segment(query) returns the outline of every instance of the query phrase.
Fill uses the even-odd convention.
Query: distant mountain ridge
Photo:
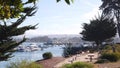
[[[29,42],[45,42],[58,41],[59,40],[60,41],[64,41],[74,38],[80,38],[80,35],[70,35],[64,34],[66,35],[49,35],[41,36],[30,38],[26,41]]]
[[[26,42],[50,42],[57,41],[55,42],[59,41],[57,42],[62,41],[62,42],[69,41],[80,41],[81,39],[81,37],[80,39],[81,35],[73,34],[68,35],[70,34],[59,35],[57,34],[55,35],[44,35],[30,38],[27,39]],[[20,41],[22,39],[20,38],[16,38],[17,41]]]
[[[48,36],[50,38],[61,38],[66,37],[70,38],[75,37],[81,37],[81,35],[75,34],[66,34],[58,35],[60,34],[57,34],[53,35],[45,35]]]

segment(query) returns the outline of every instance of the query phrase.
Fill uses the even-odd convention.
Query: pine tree
[[[112,20],[114,19],[109,17],[108,19],[108,17],[103,15],[104,16],[101,16],[95,19],[90,21],[90,24],[84,23],[83,27],[83,31],[81,33],[83,37],[81,38],[86,41],[91,41],[96,43],[98,47],[98,51],[99,49],[99,48],[103,41],[104,42],[106,40],[111,38],[115,36],[116,34],[116,25],[114,21]]]
[[[100,8],[103,12],[103,14],[110,16],[114,18],[115,18],[117,25],[117,30],[120,38],[120,0],[101,0],[102,2],[102,6],[101,4]]]
[[[74,0],[64,0],[68,5],[70,5],[72,1],[73,4]],[[55,1],[60,2],[62,0],[57,0]]]
[[[33,16],[35,14],[36,10],[35,4],[34,3],[33,7],[28,6],[23,8],[25,9],[21,11],[16,14],[19,14],[17,18],[15,17],[17,16],[11,16],[14,14],[12,14],[9,16],[1,16],[3,14],[0,14],[0,20],[1,20],[0,27],[0,61],[6,61],[14,55],[11,55],[15,52],[14,48],[15,48],[22,43],[25,42],[26,38],[25,37],[20,41],[18,42],[13,39],[14,35],[15,36],[21,35],[25,33],[25,31],[32,29],[36,29],[35,28],[36,25],[30,25],[19,27],[20,24],[23,23],[27,16],[28,17]],[[8,20],[10,20],[13,19],[16,21],[12,21],[8,23]],[[3,0],[0,0],[0,4],[1,2]],[[10,10],[13,10],[11,7]],[[8,1],[10,0],[8,0],[6,1],[6,0],[5,1],[7,2]],[[8,5],[12,7],[14,6]],[[14,8],[14,10],[18,10],[16,9]],[[2,11],[1,9],[0,12]],[[16,3],[17,5],[17,2]]]

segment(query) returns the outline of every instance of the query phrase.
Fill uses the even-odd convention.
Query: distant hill
[[[44,42],[57,41],[64,41],[74,38],[72,39],[76,38],[80,38],[80,36],[78,35],[70,35],[64,34],[66,35],[48,35],[35,37],[28,39],[27,42]]]
[[[74,41],[79,42],[81,40],[80,35],[70,34],[72,35],[63,34],[65,35],[49,35],[41,36],[30,38],[28,38],[26,42],[69,42],[67,41],[71,42],[73,41],[76,42]],[[22,39],[20,38],[18,38],[15,40],[19,41]]]
[[[29,42],[47,42],[52,40],[47,36],[39,36],[37,37],[30,38],[26,41]]]
[[[46,35],[50,38],[65,38],[63,37],[67,38],[80,37],[81,37],[81,35],[75,34],[65,34],[61,35],[57,34],[59,35],[55,34],[57,35]]]

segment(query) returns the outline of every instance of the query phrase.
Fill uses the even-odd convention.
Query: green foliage
[[[30,9],[31,7],[30,6],[28,7],[24,7],[29,4],[33,5],[31,4],[35,5],[36,0],[23,0],[25,1],[21,0],[0,0],[0,20],[8,19],[13,18],[17,18],[21,16],[25,13],[25,14],[27,13],[23,11],[26,10],[28,8]]]
[[[120,0],[102,0],[102,5],[100,7],[101,10],[103,10],[103,13],[109,15],[111,15],[111,17],[114,13],[114,16],[118,17],[118,14],[120,14],[119,10],[120,12],[120,7],[119,9],[120,5]]]
[[[103,14],[107,15],[111,17],[115,18],[115,19],[117,23],[117,27],[119,28],[117,28],[119,36],[120,36],[120,7],[119,9],[120,5],[120,0],[100,0],[102,1],[102,5],[100,7],[101,10],[103,10]]]
[[[8,68],[42,68],[42,66],[41,65],[34,62],[23,60],[22,61],[12,62],[11,62],[9,66],[6,67]]]
[[[27,13],[16,21],[15,22],[11,22],[13,23],[9,25],[8,24],[7,22],[3,22],[6,24],[0,24],[0,61],[6,60],[11,57],[12,53],[16,50],[13,49],[16,47],[26,40],[26,38],[22,38],[24,39],[19,42],[16,42],[15,39],[14,41],[12,37],[15,36],[21,35],[25,33],[26,30],[35,29],[35,26],[37,25],[31,26],[31,25],[20,27],[19,26],[22,22],[23,24],[23,22],[26,18],[27,16],[31,16],[36,12],[32,12],[35,10],[35,7],[31,8],[28,12],[27,10]]]
[[[105,59],[111,62],[115,62],[119,60],[120,60],[120,52],[119,48],[120,50],[120,45],[118,44],[114,44],[114,45],[110,46],[112,45],[107,45],[102,49],[101,54],[102,52],[100,59]],[[114,49],[112,47],[114,46],[115,50],[115,52],[111,49]]]
[[[67,57],[77,54],[81,49],[81,47],[65,47],[63,51],[63,57]]]
[[[52,58],[52,53],[51,52],[47,52],[43,54],[43,58],[45,59],[49,59]]]
[[[114,22],[113,19],[110,19],[104,16],[100,17],[95,19],[96,20],[92,20],[91,19],[90,24],[84,23],[83,28],[84,30],[80,33],[83,35],[83,39],[87,41],[96,41],[96,42],[98,41],[102,41],[110,38],[116,35],[116,27]]]
[[[110,62],[106,59],[100,59],[95,62],[96,63],[106,63]]]
[[[74,0],[64,0],[66,3],[70,5],[72,1],[73,4]],[[57,0],[57,2],[58,2],[62,0]]]
[[[109,45],[107,45],[103,48],[106,50],[111,50],[113,48]]]
[[[27,17],[33,16],[36,12],[36,7],[33,5],[25,7],[21,5],[23,5],[23,1],[19,0],[14,1],[12,0],[0,0],[0,7],[1,5],[0,12],[0,20],[2,20],[0,24],[0,61],[2,61],[9,60],[7,59],[12,57],[12,53],[16,50],[13,49],[15,48],[26,40],[25,36],[23,39],[24,40],[22,40],[18,42],[13,39],[14,35],[15,36],[21,35],[25,33],[25,31],[32,29],[36,29],[35,28],[36,25],[31,26],[31,25],[20,27],[20,26],[24,21],[26,18]],[[29,3],[25,2],[25,5],[27,5],[31,3],[34,3],[32,2],[36,0],[27,0],[30,1]],[[3,17],[1,12],[1,11],[3,12]],[[16,16],[19,16],[19,18],[16,18]],[[14,18],[15,18],[13,22],[12,20]],[[6,16],[7,13],[9,16]],[[10,12],[10,13],[7,12],[11,11]],[[4,11],[1,10],[6,10]],[[5,12],[5,16],[4,14]],[[12,19],[10,19],[11,17]],[[8,21],[9,19],[9,23]],[[7,10],[9,11],[6,11]]]
[[[111,62],[115,62],[119,60],[120,60],[120,53],[105,53],[101,54],[100,58],[103,59],[105,59]]]
[[[104,47],[101,52],[104,53],[112,53],[113,51],[112,52],[112,47],[109,45],[108,45]]]
[[[120,44],[113,44],[112,46],[110,45],[105,45],[102,50],[102,53],[113,53],[113,48],[111,47],[114,47],[116,52],[120,53]]]
[[[91,64],[83,62],[76,62],[72,64],[66,64],[60,68],[91,68],[95,67]]]
[[[116,34],[116,25],[114,21],[113,22],[113,18],[108,18],[107,16],[103,15],[101,16],[100,16],[97,18],[90,21],[90,24],[84,23],[83,27],[83,31],[79,34],[82,34],[83,38],[82,36],[82,39],[88,41],[93,41],[98,45],[102,44],[102,42],[115,36]]]
[[[112,46],[116,47],[115,48],[117,53],[118,51],[120,54],[120,44],[116,44]]]

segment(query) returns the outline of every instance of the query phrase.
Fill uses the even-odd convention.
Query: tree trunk
[[[97,48],[98,53],[100,51],[100,47],[101,45],[99,41],[96,42]]]
[[[96,42],[97,46],[98,56],[100,56],[101,52],[100,48],[102,43],[99,41]]]
[[[120,11],[119,10],[114,13],[117,21],[117,29],[119,37],[120,37],[120,14],[119,16]]]
[[[115,46],[112,44],[111,43],[113,53],[117,52],[116,51]]]
[[[117,23],[117,29],[119,37],[120,37],[120,23]]]

